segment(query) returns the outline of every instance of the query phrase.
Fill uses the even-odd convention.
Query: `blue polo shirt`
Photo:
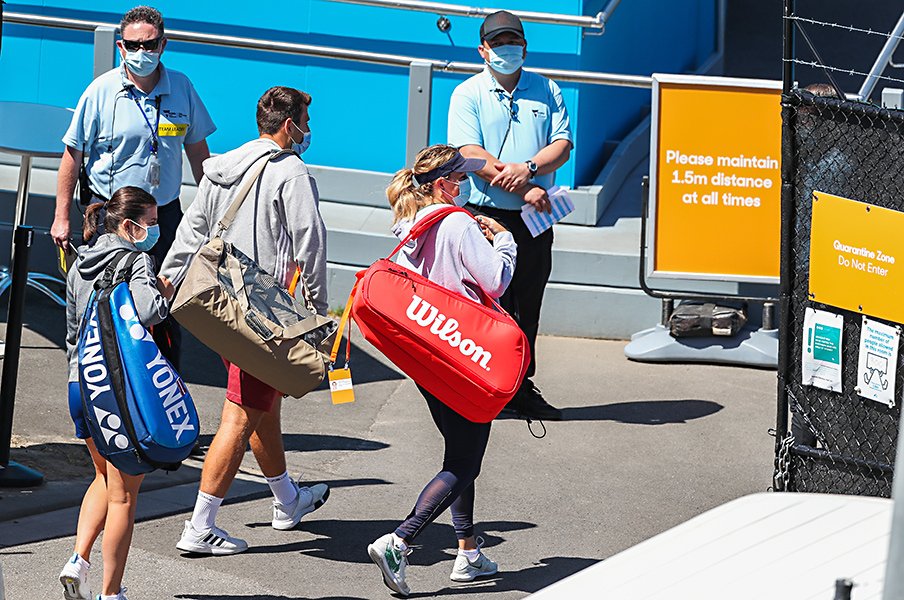
[[[448,124],[448,142],[454,146],[479,145],[504,163],[518,163],[531,159],[542,149],[558,139],[572,140],[569,120],[560,89],[556,83],[534,72],[522,71],[518,84],[510,98],[487,69],[456,86],[450,101]],[[471,175],[472,189],[470,199],[471,204],[519,211],[524,203],[522,197],[489,184],[475,175]],[[547,189],[554,185],[555,175],[551,173],[536,177],[531,181]]]
[[[144,93],[127,78],[123,67],[113,69],[95,79],[81,96],[69,127],[62,140],[67,146],[87,153],[87,169],[92,189],[108,199],[117,189],[126,186],[140,187],[152,194],[160,205],[168,204],[179,197],[182,178],[182,146],[202,141],[217,129],[190,81],[183,73],[167,69],[161,64],[159,81],[151,93]],[[154,130],[158,138],[159,185],[151,185],[152,143]]]

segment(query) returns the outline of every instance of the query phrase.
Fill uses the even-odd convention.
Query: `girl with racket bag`
[[[368,554],[381,571],[385,585],[395,592],[407,596],[410,592],[405,576],[409,546],[428,524],[450,507],[458,543],[458,552],[450,578],[454,581],[471,581],[478,577],[497,573],[497,565],[481,552],[482,539],[475,537],[473,517],[475,486],[489,438],[491,422],[471,422],[418,385],[432,418],[444,441],[445,447],[441,471],[423,488],[410,513],[395,530],[380,537],[368,546]],[[479,303],[484,293],[494,298],[501,296],[511,280],[515,267],[517,247],[511,234],[490,217],[473,217],[462,211],[451,213],[401,249],[397,263],[452,291]],[[387,191],[395,222],[393,232],[403,240],[415,223],[446,205],[464,206],[469,196],[467,173],[480,169],[486,162],[481,159],[465,159],[454,146],[435,145],[420,151],[413,167],[397,171]]]
[[[137,496],[144,474],[131,475],[117,468],[102,455],[97,446],[114,442],[126,443],[122,420],[115,415],[104,413],[98,430],[105,439],[93,440],[88,421],[94,417],[86,414],[79,383],[79,338],[85,313],[99,282],[110,270],[115,277],[125,276],[138,320],[143,328],[159,323],[168,315],[168,304],[159,290],[150,256],[146,254],[160,236],[157,221],[157,204],[153,196],[138,187],[123,187],[115,192],[108,202],[93,204],[86,209],[83,237],[86,244],[79,249],[78,256],[67,276],[67,350],[69,361],[69,406],[77,437],[85,440],[95,467],[95,478],[85,493],[80,509],[74,553],[60,574],[66,600],[94,599],[86,584],[91,550],[100,532],[104,532],[102,547],[104,571],[101,600],[126,600],[121,585],[133,530]],[[101,219],[105,233],[99,235]]]

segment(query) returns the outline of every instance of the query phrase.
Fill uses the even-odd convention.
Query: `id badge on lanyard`
[[[151,153],[149,164],[149,181],[150,185],[155,187],[160,185],[160,166],[157,151]]]

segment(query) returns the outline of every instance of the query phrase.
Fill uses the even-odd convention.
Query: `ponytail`
[[[96,235],[100,218],[100,214],[106,206],[106,202],[97,202],[89,205],[85,210],[83,230],[83,241],[87,243]]]
[[[415,180],[416,175],[422,175],[446,163],[458,153],[458,149],[454,146],[444,145],[435,145],[423,149],[418,153],[413,167],[400,170],[395,174],[386,191],[387,197],[393,213],[395,223],[401,220],[410,220],[414,218],[418,210],[426,206],[441,202],[433,197],[433,181],[420,185]]]
[[[140,188],[127,186],[117,190],[107,202],[91,204],[86,210],[84,219],[83,240],[88,243],[97,233],[102,211],[105,211],[103,225],[106,233],[117,233],[121,224],[125,220],[137,222],[144,216],[148,208],[156,205],[156,200],[151,194]]]

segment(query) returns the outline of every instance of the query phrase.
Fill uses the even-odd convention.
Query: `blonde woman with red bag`
[[[432,418],[445,443],[442,468],[422,490],[411,512],[394,531],[380,537],[368,546],[368,554],[381,571],[384,583],[393,591],[406,596],[411,592],[404,578],[410,545],[428,524],[449,507],[458,542],[458,552],[450,578],[454,581],[472,581],[477,577],[495,574],[498,566],[481,552],[482,540],[475,536],[473,517],[475,490],[474,482],[479,474],[492,423],[470,422],[418,385],[425,399]],[[511,234],[490,217],[473,218],[462,211],[447,216],[422,235],[402,248],[397,263],[465,297],[481,303],[481,291],[494,298],[501,296],[511,280],[515,267],[517,247]],[[420,151],[413,167],[398,171],[387,190],[395,221],[392,231],[402,240],[417,222],[446,205],[463,206],[469,196],[467,173],[481,169],[486,162],[481,159],[465,159],[454,146],[436,145]]]

